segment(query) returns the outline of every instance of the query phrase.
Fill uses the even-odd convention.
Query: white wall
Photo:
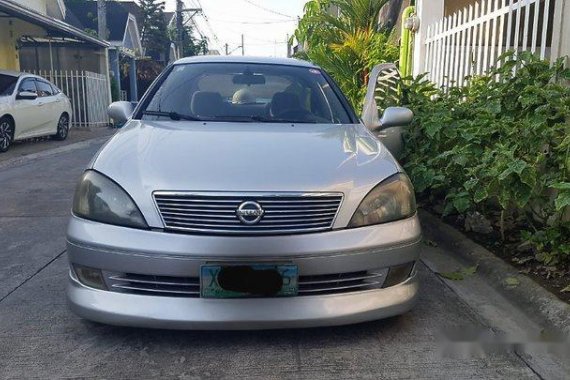
[[[427,27],[431,24],[438,21],[444,17],[444,10],[445,0],[416,0],[416,13],[420,21],[420,26],[418,31],[415,35],[414,44],[413,73],[414,77],[424,72],[423,62],[425,62],[426,46],[425,42],[427,31]]]
[[[62,20],[65,18],[65,5],[63,0],[24,0],[18,3],[37,12],[52,17]]]
[[[47,15],[47,1],[49,0],[25,0],[20,2],[20,4],[26,7],[34,10],[45,15],[46,13]]]

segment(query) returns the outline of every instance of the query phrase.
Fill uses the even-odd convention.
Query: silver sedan
[[[412,185],[389,149],[401,128],[412,121],[409,109],[387,108],[382,117],[369,117],[365,127],[334,82],[323,70],[309,63],[290,59],[264,59],[225,57],[182,58],[163,72],[134,110],[130,103],[115,103],[108,109],[113,120],[126,125],[102,148],[78,182],[67,239],[70,267],[70,276],[67,296],[72,310],[83,318],[108,324],[173,329],[257,329],[338,325],[373,320],[405,313],[413,307],[419,289],[416,271],[421,235]],[[388,131],[392,142],[381,143],[376,134]]]

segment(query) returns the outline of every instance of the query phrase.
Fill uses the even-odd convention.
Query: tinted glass
[[[38,90],[38,96],[42,97],[46,97],[54,95],[52,86],[48,83],[47,82],[38,80],[36,83]]]
[[[13,76],[4,75],[0,75],[0,96],[8,96],[13,94],[18,78]]]
[[[175,66],[157,90],[152,95],[144,110],[149,111],[175,113],[205,120],[216,121],[326,123],[351,123],[351,117],[321,71],[312,68],[277,65],[229,63],[201,63]],[[144,119],[156,119],[164,116],[144,115]]]
[[[37,93],[36,84],[36,83],[35,79],[30,78],[22,81],[19,91],[22,92],[30,92]]]
[[[51,84],[52,90],[54,95],[61,93],[61,92],[55,85]]]

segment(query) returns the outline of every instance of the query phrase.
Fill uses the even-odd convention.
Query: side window
[[[30,92],[37,93],[36,83],[35,79],[31,78],[27,78],[29,79],[24,79],[21,83],[19,88],[19,92]]]
[[[54,85],[50,83],[50,84],[52,88],[53,94],[56,95],[62,92]]]
[[[50,84],[44,81],[38,80],[37,79],[36,83],[38,90],[38,96],[41,97],[48,97],[54,95],[53,90]]]

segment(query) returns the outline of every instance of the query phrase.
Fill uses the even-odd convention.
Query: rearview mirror
[[[28,91],[22,91],[18,93],[16,99],[21,100],[33,100],[37,99],[38,96],[37,93]]]
[[[265,76],[264,76],[260,74],[247,73],[243,74],[233,75],[233,84],[242,85],[262,85],[266,83],[266,81]]]
[[[388,107],[384,112],[380,121],[380,129],[395,127],[404,127],[410,125],[413,120],[414,114],[410,109],[403,107]]]
[[[117,124],[121,125],[127,122],[128,119],[132,116],[134,109],[132,102],[123,101],[119,101],[111,104],[108,108],[108,116]]]

